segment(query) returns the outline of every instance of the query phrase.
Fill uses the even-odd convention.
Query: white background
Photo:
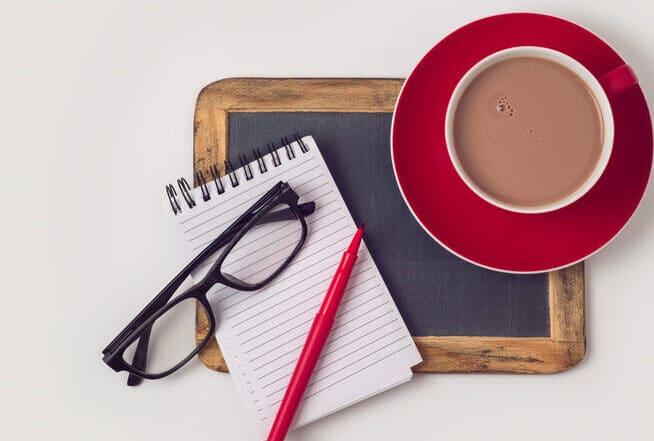
[[[558,15],[584,25],[611,44],[635,68],[649,101],[654,103],[654,4],[650,1],[408,1],[277,1],[179,2],[91,1],[21,2],[4,0],[0,5],[0,175],[1,206],[0,433],[1,439],[146,440],[254,440],[228,375],[211,372],[197,361],[168,379],[130,388],[101,362],[100,351],[116,332],[162,287],[183,263],[166,236],[160,203],[164,183],[180,175],[192,175],[192,117],[196,95],[205,84],[229,76],[294,76],[403,77],[432,45],[465,22],[491,14],[524,9]],[[412,382],[311,425],[288,438],[295,440],[374,439],[378,440],[477,439],[653,439],[651,396],[654,392],[652,342],[654,335],[654,207],[651,188],[635,218],[617,240],[587,263],[588,350],[585,361],[569,372],[551,376],[489,375],[416,375]]]

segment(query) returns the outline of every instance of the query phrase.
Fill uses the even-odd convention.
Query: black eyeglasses
[[[306,240],[307,230],[305,216],[313,213],[315,206],[314,202],[298,204],[298,196],[287,183],[279,182],[215,239],[178,274],[120,333],[103,351],[103,361],[114,370],[129,372],[128,385],[138,385],[142,379],[159,379],[171,374],[179,369],[206,346],[215,331],[216,321],[206,295],[213,286],[219,283],[238,290],[254,291],[264,286],[280,274],[295,257]],[[172,340],[176,339],[171,327],[171,323],[179,323],[179,317],[186,310],[195,311],[196,307],[204,311],[210,323],[200,343],[188,343],[184,348]],[[171,300],[174,293],[193,271],[200,268],[223,247],[223,249],[204,277],[180,295]],[[254,252],[257,256],[255,264],[249,258]]]

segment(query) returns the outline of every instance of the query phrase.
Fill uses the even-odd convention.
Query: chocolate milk
[[[556,202],[575,192],[590,176],[598,164],[603,144],[603,121],[596,99],[583,80],[565,66],[549,60],[533,57],[519,57],[498,62],[480,73],[465,90],[455,111],[453,123],[453,143],[461,166],[470,179],[485,193],[502,202],[525,207],[534,207]]]

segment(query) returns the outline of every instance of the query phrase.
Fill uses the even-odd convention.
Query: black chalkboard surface
[[[417,223],[405,205],[394,178],[389,148],[391,113],[258,112],[230,114],[228,154],[233,163],[238,163],[237,155],[242,153],[251,156],[253,146],[263,146],[274,140],[278,146],[280,135],[291,135],[295,132],[313,136],[356,222],[366,224],[366,242],[412,335],[430,335],[538,337],[549,336],[548,275],[516,275],[499,273],[477,267],[453,255],[436,243]]]
[[[233,161],[239,153],[251,154],[252,149],[273,141],[279,147],[280,138],[297,133],[313,135],[356,222],[366,224],[365,240],[412,334],[424,361],[413,369],[420,372],[493,372],[554,373],[568,369],[578,363],[585,354],[584,275],[583,263],[542,275],[509,275],[481,269],[450,254],[429,237],[412,217],[399,192],[392,172],[389,143],[391,115],[403,83],[402,79],[355,79],[231,78],[208,84],[198,95],[194,119],[194,170],[210,177],[209,167],[216,165],[224,171],[224,162],[229,156]],[[216,339],[212,339],[198,355],[205,365],[213,370],[228,371]],[[196,340],[202,341],[210,324],[200,308],[196,317]]]

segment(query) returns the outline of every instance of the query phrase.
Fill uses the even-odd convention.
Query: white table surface
[[[0,9],[0,177],[2,181],[1,252],[2,284],[0,374],[0,438],[7,440],[255,440],[229,376],[209,371],[197,360],[171,378],[130,388],[101,362],[100,351],[113,336],[169,279],[184,262],[167,240],[160,204],[163,184],[180,175],[192,175],[192,117],[196,95],[205,84],[229,76],[403,77],[432,45],[462,24],[485,15],[516,10],[544,12],[566,17],[590,29],[611,44],[635,68],[649,101],[654,103],[654,4],[650,1],[391,1],[351,1],[188,2],[68,1],[2,2]],[[621,236],[587,263],[587,355],[581,365],[566,373],[550,376],[494,375],[416,375],[412,382],[297,431],[289,440],[373,439],[377,440],[572,439],[652,439],[654,303],[654,208],[651,187],[640,209]]]

